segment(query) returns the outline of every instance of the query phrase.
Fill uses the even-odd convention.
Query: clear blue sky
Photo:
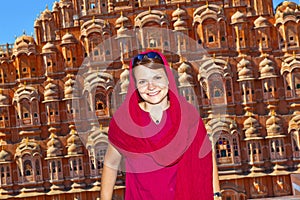
[[[55,0],[3,0],[1,1],[0,24],[0,44],[10,43],[14,43],[15,39],[15,35],[17,37],[23,34],[23,30],[28,35],[34,34],[34,27],[33,29],[35,19],[39,16],[41,12],[45,10],[47,4],[50,10],[52,10],[52,7]],[[273,0],[274,7],[284,0]],[[299,0],[290,0],[299,4]]]

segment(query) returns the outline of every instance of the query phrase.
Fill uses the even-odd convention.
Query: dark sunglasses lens
[[[146,55],[150,58],[159,58],[158,54],[155,52],[150,52]]]
[[[143,54],[138,54],[137,56],[137,60],[142,60],[143,59],[145,55]]]

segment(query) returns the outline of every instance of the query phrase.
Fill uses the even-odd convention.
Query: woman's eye
[[[143,80],[141,80],[137,82],[139,83],[137,84],[141,85],[145,84],[145,81]]]
[[[154,78],[155,80],[159,80],[163,78],[160,76],[155,76]]]

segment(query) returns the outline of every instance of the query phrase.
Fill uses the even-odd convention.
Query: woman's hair
[[[147,52],[149,53],[141,54],[140,54],[133,58],[132,67],[133,68],[135,68],[137,66],[142,65],[147,67],[151,69],[154,69],[165,68],[164,63],[162,59],[158,53],[154,52]]]

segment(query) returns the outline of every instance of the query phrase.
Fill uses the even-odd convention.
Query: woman
[[[126,174],[126,183],[125,200],[204,200],[213,199],[212,178],[212,164],[211,145],[207,136],[205,128],[197,110],[182,97],[178,95],[176,84],[172,73],[164,56],[160,53],[156,51],[148,51],[134,57],[130,65],[130,81],[127,94],[124,102],[117,111],[111,121],[108,135],[110,143],[105,158],[102,177],[101,194],[101,200],[111,200],[118,168],[122,158],[124,158]]]

